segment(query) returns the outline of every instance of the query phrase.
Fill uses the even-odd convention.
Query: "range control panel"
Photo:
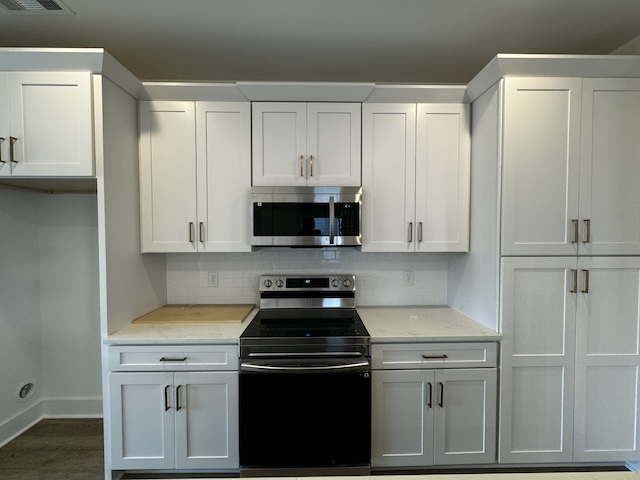
[[[350,292],[355,291],[355,275],[306,276],[264,275],[260,277],[260,283],[259,292],[287,291],[302,291],[329,292],[333,291]]]

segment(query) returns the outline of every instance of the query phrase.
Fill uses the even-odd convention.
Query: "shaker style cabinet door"
[[[522,257],[502,259],[502,342],[499,463],[560,463],[572,461],[573,447],[573,423],[576,297],[578,293],[577,257]]]
[[[4,140],[0,141],[1,157],[4,163],[0,163],[0,176],[94,176],[92,76],[87,72],[10,72],[0,74],[0,108],[0,135]]]
[[[506,78],[504,83],[503,161],[502,238],[502,255],[576,255],[577,249],[579,166],[580,156],[581,86],[582,80],[578,78]]]
[[[140,175],[142,252],[197,252],[197,238],[199,230],[197,219],[196,162],[196,146],[195,107],[193,102],[174,102],[155,101],[151,102],[140,102]]]
[[[640,255],[640,249],[640,174],[640,79],[583,79],[582,119],[582,139],[580,171],[580,220],[579,255]]]

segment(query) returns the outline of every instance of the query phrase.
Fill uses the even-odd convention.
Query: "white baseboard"
[[[103,418],[103,407],[102,398],[72,398],[70,399],[44,399],[4,422],[0,423],[0,448],[18,436],[23,433],[44,418]]]

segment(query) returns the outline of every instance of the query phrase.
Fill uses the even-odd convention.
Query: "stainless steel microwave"
[[[252,218],[252,247],[305,247],[360,246],[362,242],[361,227],[362,191],[361,187],[252,187],[251,192]]]

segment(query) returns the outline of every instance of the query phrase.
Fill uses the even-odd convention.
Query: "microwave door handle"
[[[329,223],[329,241],[330,245],[334,245],[334,239],[335,235],[334,228],[335,214],[334,197],[330,195],[329,200],[329,216],[330,214]]]

